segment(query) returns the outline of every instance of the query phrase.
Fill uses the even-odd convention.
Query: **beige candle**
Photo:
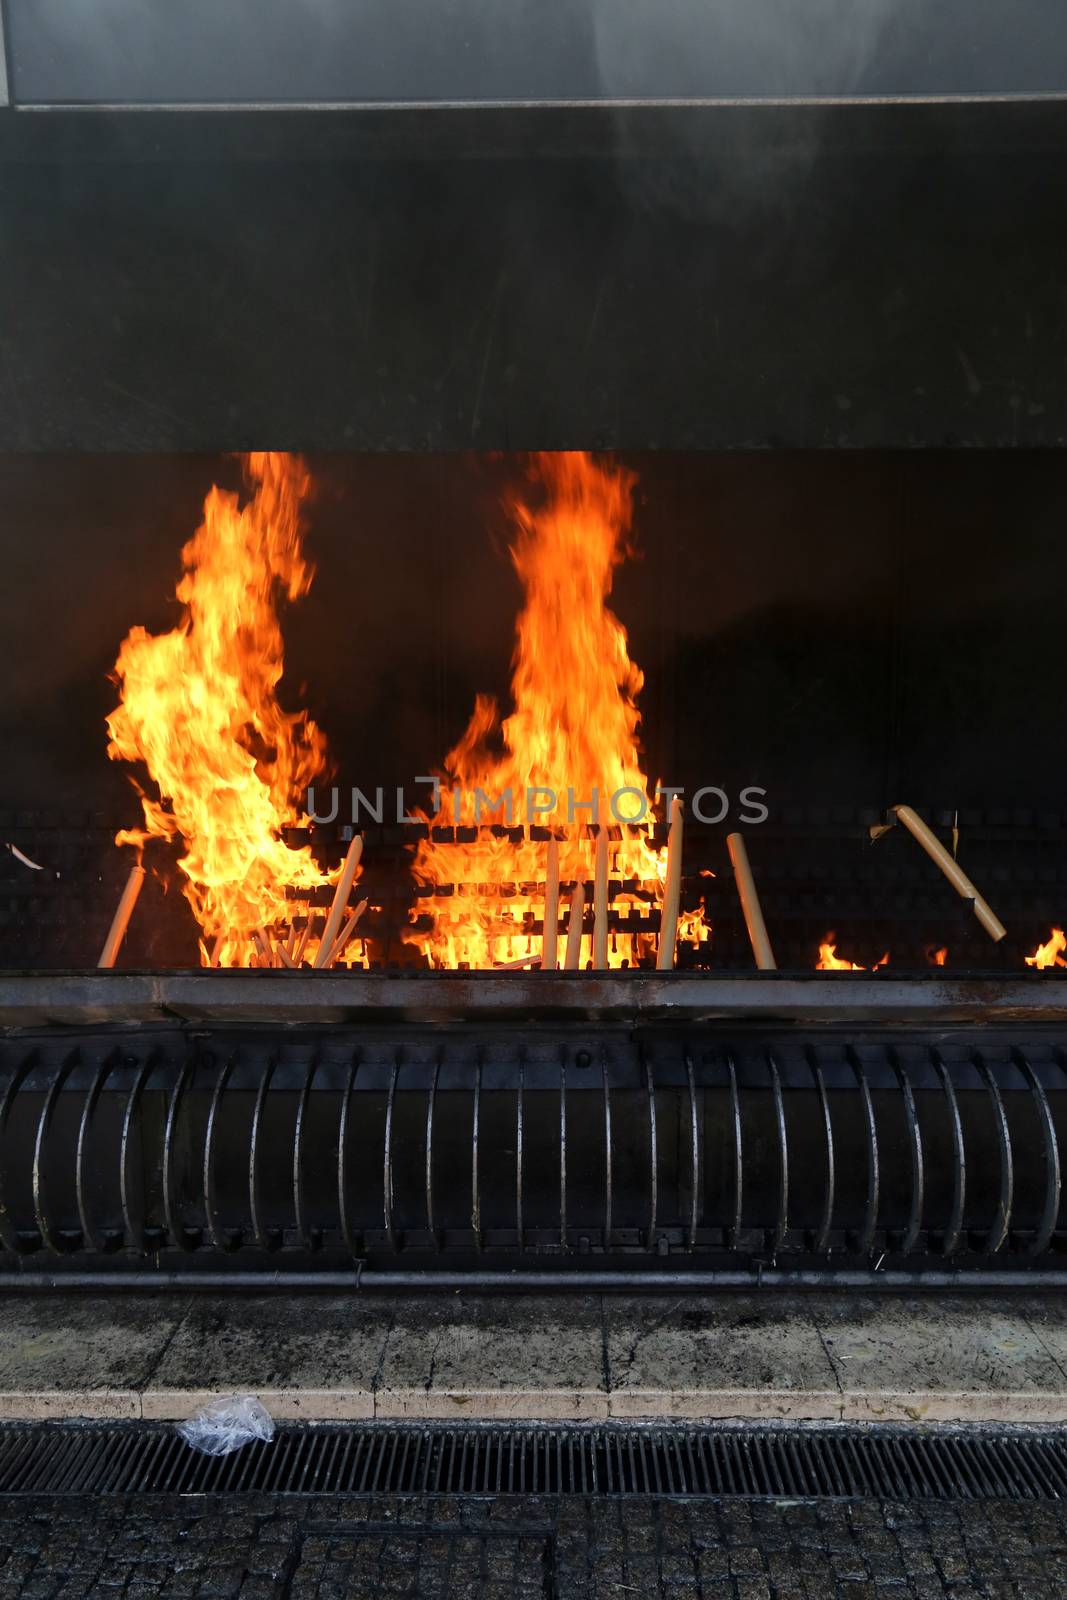
[[[578,970],[580,963],[585,901],[584,885],[580,882],[575,884],[571,896],[568,928],[564,960],[564,970]]]
[[[596,836],[594,879],[594,915],[592,964],[594,969],[605,969],[608,965],[608,834],[605,825],[600,825]]]
[[[748,934],[757,966],[761,970],[776,970],[776,964],[765,923],[745,844],[742,836],[736,832],[728,835],[726,841]]]
[[[657,959],[657,970],[672,970],[675,962],[677,931],[680,903],[683,832],[683,808],[680,796],[674,796],[671,803],[667,866],[661,910],[661,920]]]
[[[557,963],[559,876],[559,853],[557,839],[551,838],[548,843],[546,866],[546,878],[541,965],[544,970],[555,970]]]
[[[347,904],[361,856],[363,843],[362,836],[357,834],[351,841],[335,891],[323,934],[312,966],[319,969],[327,964],[339,934]]]
[[[98,968],[113,968],[146,875],[145,870],[140,864],[135,864],[130,870],[98,962]]]
[[[312,933],[315,919],[312,915],[309,907],[307,920],[294,952],[294,963],[298,968],[302,963],[304,953]]]
[[[347,945],[356,927],[369,903],[367,899],[363,899],[357,905],[349,917],[327,958],[326,965],[330,966],[334,965]]]
[[[909,805],[897,805],[890,808],[893,813],[918,842],[943,873],[961,897],[972,902],[974,914],[995,943],[1006,937],[1006,929],[968,877],[926,824]]]

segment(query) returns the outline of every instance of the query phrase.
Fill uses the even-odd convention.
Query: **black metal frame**
[[[1063,1287],[1062,1141],[1067,1131],[1067,1027],[1041,1018],[1040,994],[1059,994],[1060,982],[1029,984],[1037,1016],[999,1025],[949,1020],[915,1025],[915,981],[900,1023],[711,1020],[697,1015],[692,981],[675,974],[681,1003],[673,1018],[656,1005],[628,1021],[591,1009],[517,1018],[497,994],[497,1017],[447,1018],[449,992],[489,1004],[494,980],[435,984],[438,1015],[342,1022],[327,994],[353,988],[352,980],[320,983],[317,997],[332,1019],[14,1028],[0,1044],[0,1285],[258,1285],[279,1279],[295,1287],[614,1287],[1012,1285]],[[209,988],[248,997],[260,975],[277,1000],[287,986],[266,974],[206,975]],[[586,978],[571,994],[587,1002],[613,980]],[[844,1010],[847,980],[813,989]],[[540,988],[546,999],[554,986],[519,981],[511,1005]],[[746,987],[703,979],[704,1013],[717,990]],[[413,996],[428,983],[387,980]]]
[[[351,1026],[389,1028],[463,1023],[517,1029],[558,1025],[631,1029],[725,1024],[746,1029],[868,1027],[902,1028],[997,1027],[1007,1020],[1022,1027],[1067,1026],[1067,979],[1060,971],[964,972],[933,968],[917,973],[887,968],[871,973],[803,971],[737,973],[633,970],[596,972],[369,970],[196,970],[136,970],[0,971],[0,1037],[19,1038],[64,1029],[179,1024],[188,1028],[250,1026],[277,1028]]]

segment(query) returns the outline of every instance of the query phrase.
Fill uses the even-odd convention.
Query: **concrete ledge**
[[[1067,1309],[1058,1298],[998,1300],[952,1296],[908,1300],[837,1295],[517,1299],[461,1296],[395,1300],[346,1296],[156,1297],[50,1295],[0,1300],[0,1419],[178,1419],[223,1393],[254,1392],[278,1419],[592,1420],[657,1418],[1062,1423],[1067,1421]]]
[[[141,1397],[133,1391],[110,1391],[106,1389],[17,1389],[0,1392],[0,1421],[54,1421],[74,1419],[97,1420],[136,1420],[142,1417]]]

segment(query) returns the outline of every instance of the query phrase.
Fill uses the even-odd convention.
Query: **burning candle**
[[[323,934],[312,966],[319,969],[326,965],[337,939],[361,855],[363,843],[362,836],[357,834],[351,841],[335,891]]]
[[[352,912],[327,956],[325,965],[332,966],[337,962],[347,945],[360,919],[367,908],[369,901],[365,898],[360,901]]]
[[[674,968],[680,902],[683,831],[683,809],[680,797],[676,795],[672,799],[671,805],[666,876],[664,884],[657,961],[657,970],[670,970]]]
[[[543,970],[555,970],[557,963],[559,875],[559,856],[558,843],[554,837],[548,841],[546,868],[546,877],[541,966]]]
[[[299,967],[302,963],[305,950],[311,936],[314,919],[309,909],[307,920],[304,928],[298,941],[293,955],[294,965]]]
[[[135,906],[145,879],[145,869],[138,863],[131,868],[98,962],[98,968],[113,968]]]
[[[726,842],[749,938],[758,970],[777,970],[745,844],[742,835],[736,832],[728,835]]]
[[[595,851],[594,884],[593,969],[603,969],[608,967],[608,835],[606,826],[601,824],[597,832]]]
[[[564,970],[575,970],[579,969],[584,917],[585,895],[584,885],[580,882],[575,884],[570,900],[570,911],[564,961]]]

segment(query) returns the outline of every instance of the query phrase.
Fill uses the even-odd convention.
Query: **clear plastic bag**
[[[210,1456],[225,1456],[255,1439],[270,1443],[275,1433],[275,1424],[261,1402],[253,1396],[233,1396],[214,1401],[178,1426],[178,1432],[190,1447]]]

